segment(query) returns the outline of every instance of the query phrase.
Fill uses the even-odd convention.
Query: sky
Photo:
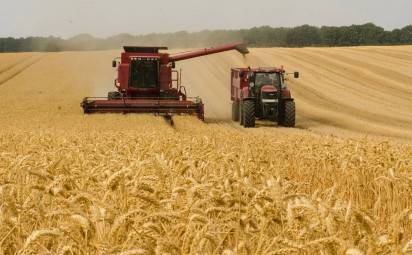
[[[281,0],[255,0],[251,1],[237,0],[152,0],[145,1],[136,0],[0,0],[0,37],[55,36],[67,38],[83,33],[87,33],[99,37],[105,37],[121,33],[140,34],[182,31],[200,31],[206,29],[236,29],[267,25],[275,27],[283,26],[288,27],[306,24],[319,26],[324,25],[331,25],[338,26],[342,25],[361,24],[372,22],[387,29],[400,28],[412,23],[412,0]]]

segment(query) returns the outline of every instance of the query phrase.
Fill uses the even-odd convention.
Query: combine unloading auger
[[[175,62],[231,50],[236,50],[243,54],[250,53],[243,43],[235,43],[219,47],[210,48],[189,52],[180,53],[172,55],[159,52],[159,50],[167,50],[167,47],[143,47],[125,46],[119,62],[115,60],[113,62],[113,67],[118,67],[118,77],[115,81],[115,86],[118,91],[109,92],[107,97],[100,98],[96,97],[88,97],[84,98],[81,104],[85,113],[152,113],[166,116],[170,116],[176,114],[186,114],[195,115],[202,120],[204,119],[204,105],[201,99],[197,97],[193,98],[187,97],[185,87],[181,85],[181,74],[175,69]]]

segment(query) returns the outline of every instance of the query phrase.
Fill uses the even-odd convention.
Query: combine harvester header
[[[196,115],[199,119],[204,120],[204,105],[199,97],[189,98],[186,94],[186,88],[181,85],[181,74],[175,69],[175,62],[203,56],[231,50],[236,50],[243,54],[249,53],[247,47],[241,43],[234,43],[219,47],[209,48],[193,51],[180,53],[172,55],[158,51],[163,50],[167,50],[167,47],[147,47],[125,46],[118,63],[118,58],[113,61],[113,67],[118,67],[118,76],[114,83],[117,91],[109,92],[107,97],[102,98],[94,97],[87,97],[83,99],[81,105],[85,113],[152,113],[162,115],[170,118],[174,114],[187,114]]]

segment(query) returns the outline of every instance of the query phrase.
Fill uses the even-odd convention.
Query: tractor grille
[[[262,92],[262,99],[277,99],[278,97],[278,93],[276,92]]]
[[[278,101],[277,97],[277,93],[275,92],[262,92],[262,103],[277,103]]]

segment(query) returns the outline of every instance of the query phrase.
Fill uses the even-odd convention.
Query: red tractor
[[[247,128],[255,127],[255,119],[264,119],[277,122],[279,125],[287,127],[295,127],[295,103],[285,82],[285,75],[287,75],[283,68],[253,68],[235,68],[231,70],[231,89],[232,111],[232,121],[240,121],[240,124]],[[299,78],[299,72],[294,72],[294,78]]]
[[[88,97],[84,98],[81,104],[85,113],[153,113],[165,116],[169,118],[174,114],[189,114],[196,115],[199,119],[204,120],[204,105],[199,97],[191,98],[187,97],[185,87],[181,85],[181,74],[175,69],[175,62],[188,59],[231,50],[236,50],[243,54],[249,53],[246,46],[240,43],[235,43],[220,47],[204,49],[190,52],[186,52],[173,55],[166,53],[159,52],[159,50],[167,50],[167,47],[124,47],[124,51],[121,55],[119,63],[117,58],[112,63],[113,67],[118,67],[118,78],[113,82],[118,91],[109,92],[107,97],[101,98],[94,97],[92,98]]]

